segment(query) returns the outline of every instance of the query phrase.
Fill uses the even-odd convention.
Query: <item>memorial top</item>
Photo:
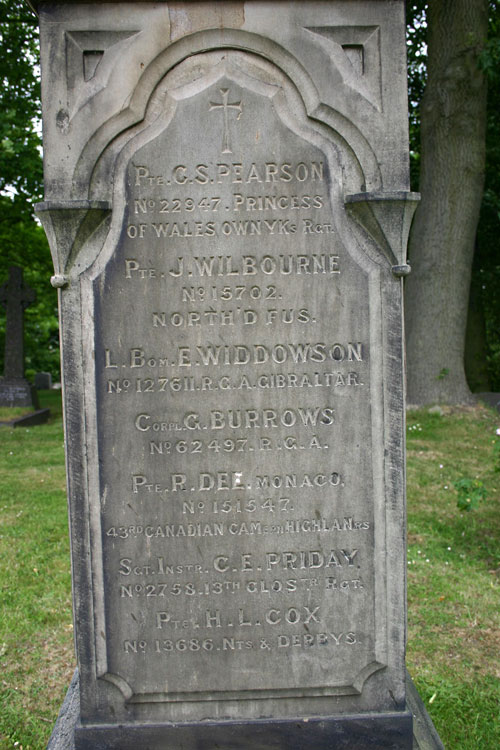
[[[394,0],[320,0],[306,3],[266,2],[191,2],[149,3],[148,14],[144,13],[146,2],[92,3],[62,2],[37,4],[41,26],[42,90],[44,133],[45,173],[45,199],[52,200],[111,199],[111,180],[103,190],[88,186],[93,168],[109,141],[141,119],[158,82],[187,56],[222,48],[251,52],[273,64],[296,84],[309,116],[319,119],[333,129],[359,164],[361,174],[357,185],[345,186],[345,192],[406,191],[409,186],[406,75],[406,55],[404,33],[404,3]]]

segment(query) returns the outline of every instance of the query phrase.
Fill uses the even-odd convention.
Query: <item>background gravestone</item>
[[[34,379],[35,387],[39,389],[52,389],[52,377],[51,373],[47,372],[36,372]]]
[[[401,279],[409,271],[404,251],[416,197],[409,192],[403,3],[392,0],[333,2],[40,3],[46,201],[37,207],[50,241],[60,299],[76,641],[80,705],[74,737],[75,748],[304,748],[412,748],[413,739],[405,672],[404,398]]]
[[[38,401],[35,389],[24,377],[24,310],[35,301],[35,293],[23,280],[23,272],[21,268],[16,266],[10,266],[8,280],[0,286],[0,303],[5,307],[6,315],[6,324],[4,370],[4,374],[0,381],[0,406],[32,406],[38,409]]]

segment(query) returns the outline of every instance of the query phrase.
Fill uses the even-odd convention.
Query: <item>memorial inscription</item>
[[[41,5],[45,137],[47,200],[38,207],[51,243],[61,308],[76,635],[80,680],[80,714],[74,737],[76,750],[93,748],[260,748],[411,748],[411,715],[405,700],[404,643],[404,441],[401,276],[408,272],[404,250],[415,198],[408,190],[404,64],[403,4],[397,0],[320,0],[314,3],[127,3],[128,32],[110,3]],[[51,96],[51,80],[61,96]]]
[[[123,165],[125,186],[118,241],[104,268],[99,264],[90,281],[96,324],[97,423],[101,457],[100,492],[104,579],[103,626],[107,631],[106,671],[127,683],[137,701],[153,694],[166,702],[189,692],[213,695],[213,669],[231,663],[220,691],[262,690],[287,695],[295,678],[310,695],[349,692],[371,672],[383,666],[375,656],[373,499],[371,490],[370,341],[367,277],[347,253],[334,217],[342,171],[331,146],[289,114],[288,123],[273,101],[278,90],[251,77],[232,80],[226,60],[222,79],[177,87],[178,108],[162,132],[138,134]],[[165,664],[176,673],[175,688],[165,684]],[[201,145],[194,135],[201,122],[209,133]],[[310,652],[321,646],[322,660],[308,658]]]

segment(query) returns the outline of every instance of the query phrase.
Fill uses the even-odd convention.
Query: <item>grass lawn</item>
[[[444,409],[438,414],[423,410],[408,413],[408,424],[408,666],[447,750],[497,750],[500,746],[500,610],[499,585],[500,563],[500,475],[500,452],[493,456],[500,417],[484,407],[472,409]],[[0,750],[44,750],[74,668],[64,461],[60,393],[42,392],[42,406],[50,406],[53,415],[46,425],[14,429],[0,426]],[[457,508],[458,493],[454,483],[462,479],[482,482],[488,494],[473,511],[465,512]]]
[[[446,747],[450,750],[497,750],[500,745],[500,456],[496,431],[500,426],[500,416],[491,409],[445,409],[443,414],[431,414],[426,410],[409,412],[407,420],[408,566],[408,667]],[[476,509],[466,512],[457,509],[458,493],[453,484],[463,479],[481,482],[488,493]]]
[[[0,407],[0,421],[9,421],[28,414],[34,410],[30,407]]]
[[[72,624],[63,435],[62,430],[60,393],[54,391],[41,393],[41,405],[51,407],[51,416],[47,425],[19,428],[0,427],[0,749],[41,750],[45,748],[62,700],[74,669]]]

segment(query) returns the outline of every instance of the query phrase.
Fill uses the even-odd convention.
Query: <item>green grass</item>
[[[0,749],[41,750],[45,747],[74,668],[72,625],[63,438],[61,417],[60,394],[56,392],[42,392],[42,405],[51,407],[51,418],[46,425],[22,428],[0,427]]]
[[[27,407],[0,407],[0,421],[10,421],[33,412],[34,409]]]
[[[500,585],[500,477],[495,459],[496,430],[500,425],[500,417],[491,410],[479,407],[474,409],[443,409],[442,415],[422,410],[409,412],[407,429],[408,503],[408,667],[446,747],[452,750],[496,750],[500,745]],[[461,479],[481,479],[488,494],[475,510],[467,512],[457,509],[458,494],[453,484]]]
[[[500,547],[500,472],[495,471],[495,431],[500,425],[500,417],[491,410],[481,408],[456,410],[444,409],[442,414],[430,414],[427,409],[408,413],[408,586],[409,614],[408,666],[447,750],[496,750],[500,745],[500,611],[499,602]],[[44,750],[74,668],[63,442],[59,393],[42,391],[42,406],[50,406],[53,415],[47,425],[14,429],[0,426],[0,750]],[[470,513],[457,510],[456,480],[481,478],[489,495]]]

